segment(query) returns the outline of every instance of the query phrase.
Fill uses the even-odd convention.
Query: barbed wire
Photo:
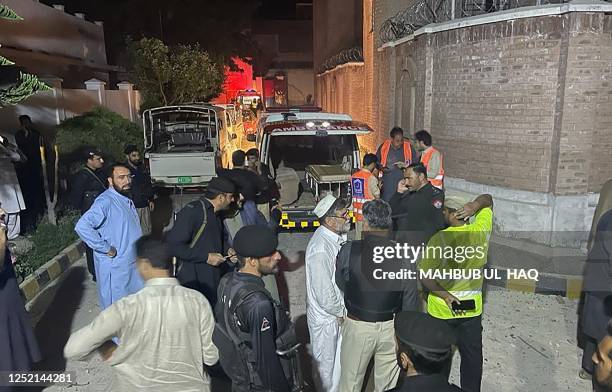
[[[331,57],[324,61],[317,71],[319,74],[332,69],[339,65],[351,62],[363,62],[363,52],[362,48],[358,47],[346,49]]]
[[[451,20],[522,7],[527,6],[564,3],[570,0],[419,0],[411,6],[383,22],[379,30],[379,45],[402,38],[412,34],[417,30],[429,24],[443,22]],[[453,11],[453,1],[455,7]],[[612,0],[604,0],[610,2]]]

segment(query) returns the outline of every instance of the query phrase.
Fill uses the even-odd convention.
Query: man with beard
[[[404,178],[398,183],[396,191],[389,203],[395,219],[394,227],[396,231],[396,241],[406,242],[413,246],[418,246],[427,243],[432,235],[446,227],[442,210],[444,202],[444,192],[432,186],[427,177],[427,169],[422,163],[408,165],[403,172]]]
[[[225,275],[220,282],[218,293],[219,301],[214,309],[217,322],[213,336],[213,341],[218,348],[221,365],[232,381],[232,391],[238,392],[255,391],[266,391],[283,392],[290,391],[290,374],[283,366],[283,362],[276,350],[284,350],[295,343],[293,329],[286,313],[277,301],[273,301],[269,293],[264,287],[263,276],[276,274],[281,257],[277,249],[278,242],[275,234],[268,228],[252,225],[241,228],[235,236],[234,245],[239,271]]]
[[[96,273],[100,307],[103,310],[121,298],[139,291],[143,286],[143,281],[136,269],[136,257],[134,244],[142,235],[137,211],[130,197],[131,193],[131,176],[129,168],[122,164],[114,164],[109,167],[107,178],[109,188],[97,197],[89,210],[85,212],[76,224],[75,230],[79,236],[94,252],[94,262]]]
[[[321,225],[315,232],[308,244],[305,256],[307,300],[307,322],[311,341],[313,358],[315,362],[314,371],[315,382],[319,384],[317,390],[326,392],[337,391],[340,377],[340,360],[338,350],[340,346],[340,326],[346,314],[342,293],[336,284],[334,278],[335,274],[336,258],[350,228],[350,219],[346,201],[328,194],[321,200],[313,211],[319,218]]]
[[[221,177],[215,177],[209,183],[203,196],[187,205],[178,212],[173,227],[166,235],[166,239],[174,256],[178,258],[179,264],[176,276],[180,283],[184,286],[198,291],[204,295],[213,307],[217,300],[217,291],[220,278],[227,270],[226,257],[222,254],[225,248],[221,216],[222,212],[227,210],[235,197],[236,187],[232,181]]]
[[[135,145],[131,144],[125,147],[124,152],[126,156],[126,163],[132,175],[132,199],[137,210],[143,234],[145,235],[150,233],[152,229],[151,222],[151,213],[154,208],[154,193],[153,191],[151,177],[142,164],[140,153]]]
[[[451,361],[453,353],[452,347],[456,344],[456,339],[453,331],[442,321],[420,312],[407,311],[398,313],[395,317],[394,322],[397,347],[397,361],[401,369],[400,379],[396,388],[389,391],[404,392],[460,392],[463,390],[456,386],[448,383],[444,370],[447,364]]]
[[[606,325],[607,333],[597,346],[591,358],[594,364],[594,378],[596,382],[594,382],[594,391],[612,391],[612,320]]]

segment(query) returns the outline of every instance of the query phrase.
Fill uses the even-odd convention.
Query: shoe
[[[592,379],[592,375],[588,373],[585,369],[581,369],[579,372],[579,378],[583,379],[584,380],[590,380]]]

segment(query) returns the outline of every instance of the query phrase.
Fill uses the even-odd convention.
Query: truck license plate
[[[181,184],[188,184],[192,183],[192,177],[190,176],[182,176],[178,177],[178,183]]]

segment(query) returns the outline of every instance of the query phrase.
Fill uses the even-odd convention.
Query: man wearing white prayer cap
[[[317,216],[321,225],[315,232],[308,244],[305,255],[307,300],[307,320],[312,350],[314,379],[317,386],[316,391],[333,392],[338,391],[340,375],[340,326],[346,314],[342,293],[335,283],[335,266],[336,258],[342,244],[346,241],[346,237],[351,225],[347,201],[328,194],[321,200],[313,211]]]

